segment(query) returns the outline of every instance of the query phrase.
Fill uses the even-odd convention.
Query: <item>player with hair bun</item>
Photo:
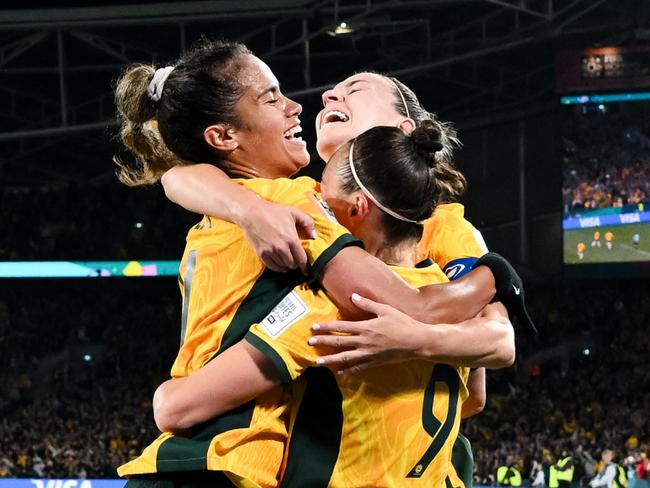
[[[411,481],[428,486],[463,486],[451,464],[452,450],[460,424],[462,404],[468,395],[467,384],[470,369],[452,358],[436,361],[415,359],[365,370],[357,375],[332,375],[324,368],[315,368],[320,354],[328,350],[317,346],[323,336],[312,336],[312,324],[339,317],[339,311],[324,291],[302,285],[293,289],[270,314],[250,329],[244,340],[225,351],[192,375],[164,383],[157,392],[155,416],[161,429],[184,429],[226,412],[233,405],[259,395],[281,382],[288,383],[304,377],[306,397],[294,417],[289,450],[285,458],[283,486],[377,486],[400,487]],[[423,222],[431,216],[446,184],[456,177],[435,159],[442,147],[440,130],[433,121],[424,121],[409,136],[396,126],[371,128],[337,150],[324,169],[320,191],[339,222],[361,239],[368,252],[390,265],[394,272],[413,287],[445,282],[449,279],[431,259],[418,260],[418,243],[422,236]],[[487,320],[507,320],[505,310],[487,309],[480,317],[463,322],[460,327],[475,327]],[[416,329],[405,339],[417,343],[423,339]]]
[[[206,214],[189,232],[180,270],[180,282],[183,301],[181,344],[171,375],[178,380],[204,374],[206,365],[217,364],[224,353],[231,357],[231,346],[244,337],[253,323],[260,323],[286,294],[301,283],[320,281],[339,310],[352,317],[368,317],[349,300],[353,290],[399,307],[416,318],[431,322],[473,317],[485,307],[474,299],[460,309],[446,305],[445,295],[462,295],[467,285],[414,288],[395,275],[394,271],[360,247],[360,242],[332,218],[318,194],[316,182],[308,178],[286,179],[310,161],[305,145],[299,137],[301,106],[283,95],[272,71],[241,44],[201,40],[175,64],[160,68],[144,65],[129,66],[117,83],[116,94],[122,141],[135,157],[136,165],[120,162],[122,180],[133,185],[155,183],[168,168],[184,163],[191,170],[192,161],[203,160],[220,169],[230,186],[219,195],[227,200],[225,210],[246,209],[238,215],[248,215],[255,204],[266,200],[265,209],[289,217],[292,231],[298,219],[306,230],[316,230],[316,235],[302,237],[291,250],[304,258],[300,267],[308,273],[275,273],[264,265],[247,243],[242,228]],[[287,438],[287,416],[290,412],[286,389],[277,387],[260,396],[231,402],[226,414],[194,426],[188,439],[166,431],[144,451],[143,455],[119,468],[119,474],[131,477],[129,485],[208,483],[237,483],[241,486],[277,486],[282,471],[281,461]],[[513,330],[506,318],[489,313],[469,327],[422,326],[428,348],[408,353],[456,365],[500,367],[511,364],[514,353]],[[250,347],[238,360],[249,362],[264,355],[258,350]],[[240,370],[231,368],[223,375],[245,389],[246,383],[237,380]],[[154,399],[159,410],[170,403],[159,395]],[[206,477],[205,472],[226,473],[218,478]],[[489,302],[494,290],[482,293]],[[405,125],[412,123],[397,114]],[[305,394],[304,402],[314,401]]]

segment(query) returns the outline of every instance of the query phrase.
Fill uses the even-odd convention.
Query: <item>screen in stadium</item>
[[[562,97],[561,127],[563,168],[563,258],[565,264],[574,265],[608,263],[637,263],[650,261],[650,92]]]

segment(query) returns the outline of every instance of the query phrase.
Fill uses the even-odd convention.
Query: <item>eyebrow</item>
[[[357,84],[362,82],[369,83],[367,80],[362,79],[358,79],[349,82],[344,85],[345,88],[349,88]]]
[[[276,95],[279,91],[279,86],[275,85],[274,85],[270,87],[269,87],[259,94],[256,98],[258,100],[269,93]]]

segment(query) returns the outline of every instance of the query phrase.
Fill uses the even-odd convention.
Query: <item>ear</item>
[[[218,151],[227,153],[231,152],[237,148],[239,144],[237,138],[235,137],[236,131],[227,125],[221,124],[215,124],[207,127],[204,131],[204,139],[207,143],[210,146]]]
[[[410,117],[405,119],[397,126],[406,133],[409,134],[416,128],[416,124],[414,120]]]
[[[370,210],[370,203],[368,198],[365,194],[361,192],[357,192],[354,198],[354,202],[350,205],[349,210],[349,214],[351,218],[356,219],[364,219],[368,214]]]

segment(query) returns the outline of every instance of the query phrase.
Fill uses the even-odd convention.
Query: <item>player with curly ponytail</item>
[[[173,65],[157,68],[129,67],[117,84],[118,111],[123,122],[123,141],[136,160],[135,166],[121,164],[122,179],[132,184],[147,184],[159,178],[165,167],[204,161],[223,171],[231,187],[219,193],[225,200],[225,214],[237,207],[247,215],[263,199],[297,208],[296,219],[308,213],[318,234],[302,238],[294,252],[305,250],[309,279],[300,273],[274,273],[254,254],[240,227],[207,215],[189,231],[180,270],[183,311],[180,350],[170,373],[180,382],[204,375],[207,365],[222,364],[222,355],[233,365],[256,359],[267,362],[260,375],[274,385],[277,378],[269,374],[273,362],[250,343],[244,341],[244,351],[231,347],[246,334],[251,323],[262,321],[293,287],[308,280],[321,282],[342,313],[365,318],[349,299],[353,289],[398,307],[419,319],[433,321],[449,312],[431,299],[445,287],[412,288],[379,260],[362,250],[358,239],[332,218],[317,192],[317,183],[309,178],[285,179],[309,162],[305,143],[299,138],[301,106],[283,95],[270,68],[239,44],[202,40]],[[158,424],[165,432],[136,459],[119,468],[120,475],[131,477],[129,484],[204,482],[214,486],[247,480],[265,488],[279,485],[289,414],[286,389],[277,387],[254,399],[245,392],[249,381],[240,381],[242,368],[227,368],[228,380],[236,380],[240,388],[230,389],[228,413],[197,426],[193,410],[186,418],[185,402],[194,398],[188,395],[157,394],[154,399]],[[514,345],[510,323],[500,317],[485,317],[479,327],[454,329],[453,342],[442,337],[450,326],[422,327],[441,336],[439,340],[427,339],[440,357],[452,357],[463,365],[500,367],[510,364]],[[453,310],[453,316],[474,317],[483,305],[475,302],[460,310]],[[204,472],[225,473],[226,478],[204,478]],[[190,439],[172,434],[193,427]],[[307,394],[307,404],[315,400]]]

